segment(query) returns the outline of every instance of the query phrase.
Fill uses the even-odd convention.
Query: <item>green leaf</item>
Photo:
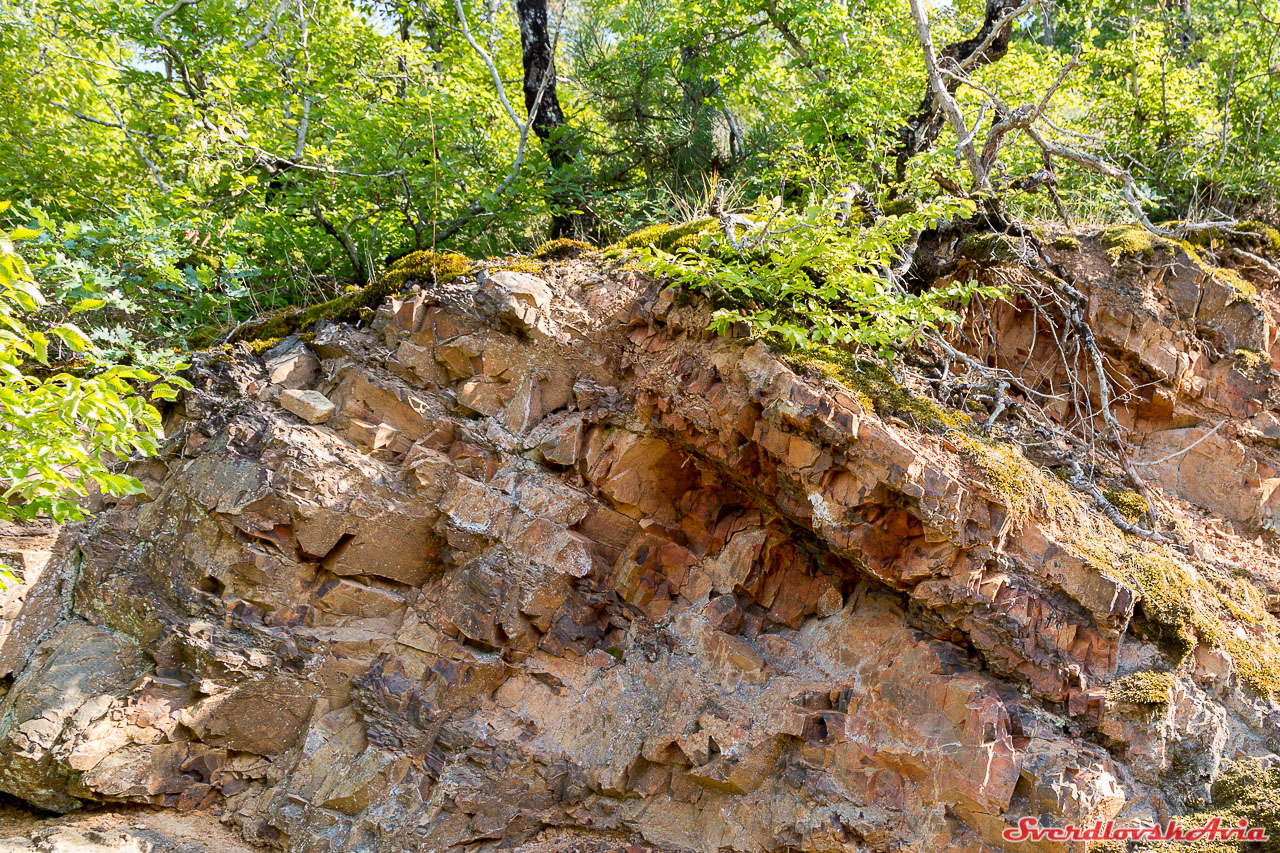
[[[85,352],[91,348],[91,343],[81,330],[72,324],[68,323],[53,327],[50,331],[61,339],[73,350],[77,352]]]
[[[74,314],[86,311],[94,310],[102,307],[107,304],[106,300],[98,298],[88,298],[78,301],[73,307],[70,313]]]

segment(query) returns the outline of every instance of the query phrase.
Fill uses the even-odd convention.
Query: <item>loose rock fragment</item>
[[[322,394],[313,390],[304,390],[286,389],[281,392],[280,403],[284,408],[311,424],[323,423],[331,417],[335,410],[335,405]]]

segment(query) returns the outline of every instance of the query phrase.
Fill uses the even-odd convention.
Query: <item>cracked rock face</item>
[[[0,790],[57,813],[104,803],[137,803],[215,814],[251,842],[300,853],[487,849],[720,851],[845,850],[1001,850],[1000,831],[1028,815],[1049,823],[1162,819],[1204,793],[1222,756],[1268,755],[1279,741],[1280,711],[1237,684],[1230,661],[1199,651],[1164,716],[1121,715],[1105,698],[1107,682],[1156,652],[1129,636],[1138,594],[1121,574],[1096,565],[1052,518],[1021,513],[945,440],[886,423],[838,387],[796,374],[759,343],[707,336],[705,308],[677,304],[645,277],[571,261],[538,278],[505,272],[388,303],[369,331],[336,325],[267,353],[198,365],[195,389],[169,417],[167,454],[137,467],[148,490],[63,533],[47,566],[32,574],[0,653],[13,682],[0,703]]]

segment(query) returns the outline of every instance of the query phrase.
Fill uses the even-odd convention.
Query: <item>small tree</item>
[[[138,454],[153,455],[163,434],[160,415],[135,386],[150,382],[150,399],[175,399],[180,387],[191,387],[178,376],[163,376],[135,367],[111,363],[82,330],[68,319],[69,315],[99,307],[102,300],[86,299],[67,309],[47,302],[15,247],[15,242],[38,235],[35,230],[21,228],[0,232],[0,521],[24,521],[46,516],[58,522],[83,518],[82,500],[94,486],[104,494],[120,496],[142,492],[139,480],[113,469],[115,464]],[[8,567],[0,565],[0,585],[16,577]],[[0,202],[0,213],[10,205]]]

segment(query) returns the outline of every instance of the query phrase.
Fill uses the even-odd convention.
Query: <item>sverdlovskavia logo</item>
[[[1085,827],[1069,824],[1059,827],[1041,827],[1036,816],[1019,819],[1018,826],[1005,829],[1001,836],[1008,842],[1057,841],[1162,841],[1185,842],[1208,841],[1268,841],[1269,837],[1263,827],[1250,827],[1248,820],[1242,819],[1235,825],[1224,825],[1218,817],[1211,818],[1202,826],[1184,827],[1174,818],[1165,824],[1148,827],[1116,827],[1114,821],[1097,821],[1091,826]]]

